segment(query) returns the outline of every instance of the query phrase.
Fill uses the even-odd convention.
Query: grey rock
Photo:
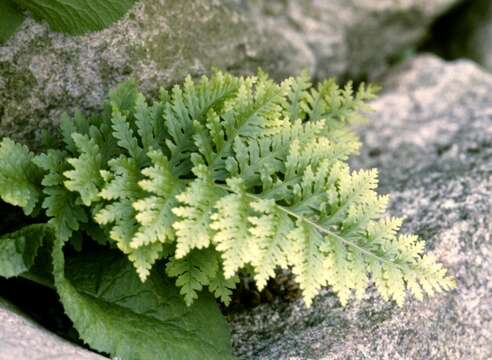
[[[480,64],[489,70],[492,70],[492,2],[488,0],[476,0],[472,1],[464,1],[436,23],[433,28],[432,34],[428,39],[426,47],[435,52],[448,59],[467,58],[471,59]]]
[[[362,155],[353,161],[355,167],[376,167],[380,169],[381,191],[389,193],[393,199],[389,213],[407,218],[402,231],[415,233],[427,240],[428,250],[435,254],[457,278],[457,289],[423,301],[409,300],[402,309],[391,303],[384,303],[371,289],[363,301],[342,307],[328,288],[318,296],[311,308],[306,309],[301,300],[286,304],[265,305],[230,317],[235,349],[240,359],[492,359],[492,89],[492,76],[469,61],[447,63],[432,56],[421,56],[395,70],[386,80],[385,93],[372,104],[375,110],[369,124],[360,129],[364,146]]]
[[[11,304],[0,298],[0,359],[5,360],[52,360],[56,359],[65,360],[102,360],[106,358],[77,346],[49,332],[24,315]]]
[[[46,25],[27,19],[16,34],[0,49],[0,136],[10,136],[23,142],[38,145],[39,129],[51,129],[63,112],[73,113],[76,108],[85,111],[99,109],[107,91],[121,80],[132,77],[137,79],[146,93],[155,93],[160,86],[167,86],[182,80],[187,73],[196,76],[209,72],[211,67],[220,67],[236,73],[250,73],[260,66],[279,79],[307,67],[318,77],[375,75],[385,68],[389,59],[417,42],[433,19],[459,0],[353,0],[349,1],[295,0],[254,1],[238,0],[198,0],[191,2],[176,0],[141,0],[122,20],[103,31],[79,37],[73,37],[51,32]]]
[[[283,40],[296,48],[307,47],[314,62],[313,67],[315,77],[322,78],[333,76],[355,78],[368,77],[373,78],[378,76],[387,68],[389,63],[399,57],[404,56],[405,52],[414,48],[424,35],[432,21],[459,2],[455,0],[406,0],[402,1],[386,0],[333,0],[329,1],[319,0],[288,0],[278,1],[254,0],[251,9],[260,25],[271,33],[279,33]]]

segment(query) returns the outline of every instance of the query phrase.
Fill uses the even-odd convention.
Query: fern
[[[33,212],[40,200],[58,236],[64,240],[97,224],[115,246],[128,256],[143,282],[154,264],[158,259],[167,259],[166,272],[175,279],[187,304],[191,304],[205,287],[225,303],[229,302],[240,271],[245,268],[252,272],[258,288],[263,289],[278,268],[291,268],[301,288],[305,303],[309,306],[322,287],[331,286],[344,306],[352,296],[362,298],[371,281],[383,298],[403,304],[407,289],[418,299],[453,287],[455,283],[433,256],[424,254],[425,243],[415,236],[398,234],[402,219],[384,217],[389,198],[377,194],[377,170],[350,171],[347,159],[358,151],[360,144],[349,125],[362,119],[367,100],[374,98],[374,87],[362,86],[355,92],[351,85],[341,88],[331,79],[312,87],[306,74],[277,84],[262,73],[255,77],[236,77],[218,72],[214,76],[194,82],[188,77],[183,86],[176,86],[169,92],[163,89],[159,99],[153,103],[146,100],[133,82],[124,83],[111,92],[105,111],[96,118],[88,120],[78,113],[71,122],[66,116],[62,121],[63,150],[50,150],[35,157],[23,146],[4,138],[0,146],[0,195],[3,200],[22,207],[27,214]]]
[[[0,195],[3,200],[13,205],[22,207],[25,214],[28,215],[32,213],[36,206],[40,197],[40,188],[36,181],[39,176],[39,172],[32,163],[34,156],[25,145],[17,144],[8,138],[4,138],[0,143]]]

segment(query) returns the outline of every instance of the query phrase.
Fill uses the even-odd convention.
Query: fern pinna
[[[0,145],[0,189],[2,200],[22,207],[27,215],[43,209],[58,237],[66,241],[81,233],[101,243],[115,246],[128,256],[143,282],[156,260],[167,258],[166,273],[175,278],[188,305],[205,286],[225,303],[229,302],[241,268],[251,272],[259,289],[263,289],[278,267],[292,269],[308,307],[322,286],[330,285],[345,305],[353,293],[362,298],[370,278],[384,299],[392,299],[402,305],[407,287],[416,298],[451,288],[454,281],[432,255],[423,255],[424,243],[415,236],[398,234],[402,219],[383,216],[389,197],[376,194],[377,170],[351,171],[345,161],[360,148],[357,138],[348,125],[362,117],[366,101],[373,98],[373,88],[361,86],[355,93],[350,85],[340,89],[332,79],[312,87],[306,74],[276,84],[261,72],[258,76],[238,77],[218,72],[195,83],[191,78],[170,91],[162,90],[157,101],[149,103],[133,82],[126,82],[112,91],[104,111],[88,120],[79,112],[72,120],[65,116],[61,120],[62,146],[34,156],[26,147],[5,138]]]

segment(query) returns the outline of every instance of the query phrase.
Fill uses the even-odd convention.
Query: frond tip
[[[130,259],[143,282],[157,260],[167,261],[166,273],[176,279],[186,303],[191,304],[205,287],[227,304],[242,269],[250,269],[259,289],[263,289],[279,267],[291,269],[300,285],[305,303],[309,306],[322,287],[331,286],[344,306],[354,296],[360,300],[371,280],[383,298],[403,305],[407,291],[418,299],[454,287],[454,281],[433,256],[424,253],[425,243],[415,236],[398,233],[403,220],[383,216],[390,198],[377,194],[378,175],[376,170],[351,171],[347,163],[348,157],[358,151],[360,143],[350,124],[361,120],[368,109],[366,102],[374,97],[374,87],[362,86],[356,92],[350,84],[342,88],[330,79],[313,87],[306,73],[277,84],[261,72],[258,76],[238,77],[218,72],[210,78],[204,77],[195,82],[188,76],[183,86],[176,85],[170,92],[162,90],[159,101],[148,101],[133,82],[122,84],[112,92],[105,112],[90,121],[78,113],[72,122],[65,116],[62,123],[63,150],[51,150],[36,157],[25,147],[5,138],[0,144],[0,196],[3,200],[22,207],[27,214],[33,212],[39,201],[61,239],[66,240],[89,225],[99,226],[101,232]]]

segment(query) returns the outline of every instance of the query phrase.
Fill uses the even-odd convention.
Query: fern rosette
[[[62,146],[38,155],[33,154],[24,146],[3,138],[0,147],[0,194],[3,200],[22,207],[27,215],[44,210],[58,238],[67,241],[81,235],[118,249],[128,256],[142,281],[146,280],[156,260],[166,260],[166,273],[174,278],[187,304],[191,304],[205,287],[227,305],[241,270],[251,271],[259,289],[263,289],[278,268],[291,268],[308,307],[322,287],[330,285],[344,305],[354,295],[360,299],[371,280],[383,298],[403,304],[407,288],[416,298],[453,288],[453,280],[433,256],[424,254],[425,243],[415,236],[399,234],[401,219],[384,216],[389,197],[376,194],[377,170],[351,171],[346,160],[359,150],[359,141],[349,125],[363,117],[365,102],[374,96],[374,88],[361,86],[355,93],[350,85],[340,89],[332,79],[312,87],[306,74],[276,84],[264,74],[244,78],[217,72],[210,78],[204,77],[196,83],[190,78],[170,91],[162,90],[158,100],[150,104],[131,81],[113,90],[104,112],[89,119],[78,113],[72,120],[65,116],[61,123]]]

